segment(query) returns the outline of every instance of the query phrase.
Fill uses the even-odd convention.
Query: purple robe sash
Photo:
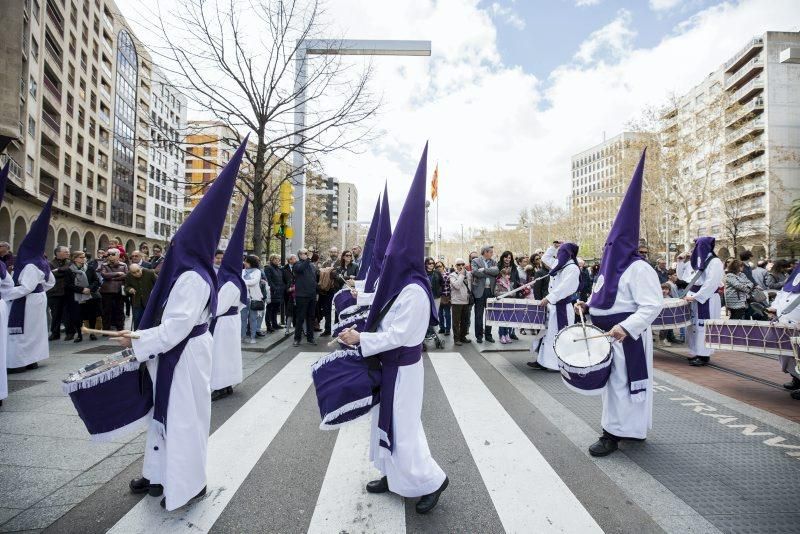
[[[699,325],[702,326],[704,321],[710,319],[710,309],[709,305],[710,297],[705,303],[701,303],[695,299],[695,303],[697,307],[697,318],[699,321]],[[698,285],[694,285],[689,289],[695,293],[699,291],[702,286]]]
[[[10,307],[8,323],[8,335],[15,335],[24,334],[25,316],[26,303],[27,295],[26,296],[13,300]],[[44,290],[42,284],[38,284],[34,290],[30,293],[42,293]]]
[[[648,373],[646,355],[642,335],[648,335],[645,331],[638,339],[634,339],[629,335],[622,341],[622,345],[625,361],[630,395],[634,402],[643,402],[646,398],[646,390],[648,382]],[[618,313],[609,315],[591,315],[592,324],[602,329],[606,332],[632,315],[632,313]],[[612,366],[614,365],[612,358]]]
[[[171,349],[159,355],[158,366],[157,364],[154,410],[154,419],[162,424],[166,433],[167,421],[167,415],[171,386],[174,375],[175,369],[181,357],[183,350],[190,339],[197,337],[207,332],[209,327],[208,323],[203,323],[194,327],[186,338],[185,338]]]
[[[226,311],[220,315],[216,316],[212,319],[210,323],[209,330],[213,336],[217,321],[220,317],[224,317],[238,315],[239,313],[238,305],[234,305]]]
[[[395,386],[399,367],[413,365],[421,360],[422,350],[422,344],[411,347],[401,347],[382,353],[378,356],[382,369],[381,380],[378,426],[380,435],[379,446],[385,448],[391,453],[394,445],[393,426],[393,410]]]

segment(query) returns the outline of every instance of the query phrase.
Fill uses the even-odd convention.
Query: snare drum
[[[351,288],[345,287],[336,293],[333,298],[333,303],[335,308],[341,315],[342,311],[356,304],[356,298],[352,296]]]
[[[364,358],[357,349],[336,350],[316,362],[312,368],[312,376],[316,392],[321,419],[320,429],[325,430],[335,429],[368,413],[379,401],[381,374],[380,362],[375,358]]]
[[[573,391],[586,395],[596,395],[601,394],[607,383],[611,372],[611,341],[603,335],[604,331],[592,325],[585,325],[585,333],[582,324],[574,324],[564,328],[558,332],[554,341],[554,351],[558,358],[562,379],[566,386]],[[591,339],[583,339],[587,337],[594,337]]]
[[[800,336],[800,326],[763,321],[745,320],[705,320],[705,347],[726,350],[746,351],[781,356],[795,356],[790,338]]]
[[[131,349],[127,349],[86,366],[71,374],[62,381],[62,390],[69,395],[92,440],[97,441],[110,441],[121,437],[126,434],[144,430],[149,418],[149,413],[153,406],[153,384],[145,364],[137,361]]]
[[[364,331],[367,318],[369,314],[370,308],[369,306],[352,306],[345,311],[341,313],[339,317],[339,321],[333,325],[332,334],[333,337],[337,337],[344,330],[348,328],[354,328],[360,332]]]
[[[484,324],[490,326],[531,329],[536,330],[543,329],[547,323],[547,307],[542,305],[537,300],[505,298],[503,299],[489,298],[486,304]]]
[[[653,322],[651,326],[652,330],[656,331],[682,328],[690,325],[692,321],[691,316],[691,304],[682,299],[674,298],[665,298],[663,307],[657,318]]]

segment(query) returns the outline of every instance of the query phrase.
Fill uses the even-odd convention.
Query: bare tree
[[[318,0],[177,0],[169,13],[153,17],[150,29],[158,42],[150,46],[151,55],[180,91],[186,94],[203,112],[230,127],[235,135],[222,141],[233,148],[241,143],[246,133],[251,133],[246,157],[252,168],[251,174],[241,176],[237,185],[252,203],[254,253],[260,254],[269,237],[264,235],[265,218],[282,180],[299,180],[294,172],[285,172],[286,164],[294,153],[300,153],[307,165],[319,165],[320,156],[341,150],[355,151],[371,133],[369,125],[379,106],[367,87],[372,74],[370,64],[359,71],[336,54],[308,57],[305,82],[297,83],[295,66],[305,41],[316,38],[325,30],[324,13]],[[305,108],[305,126],[295,134],[295,110]]]

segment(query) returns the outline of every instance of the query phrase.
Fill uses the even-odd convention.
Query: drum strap
[[[621,343],[625,359],[626,371],[630,395],[633,402],[644,402],[646,398],[646,393],[649,382],[649,376],[643,339],[644,335],[649,335],[649,331],[645,331],[637,340],[628,335]],[[592,323],[607,332],[614,326],[620,323],[632,315],[632,313],[619,313],[608,315],[591,315]]]
[[[700,321],[704,321],[710,319],[710,306],[709,299],[704,303],[700,303],[699,301],[695,301],[697,309],[697,319]],[[694,293],[698,292],[701,288],[701,286],[695,285],[690,288]]]
[[[693,277],[689,282],[686,287],[683,291],[678,294],[682,299],[690,291],[688,290],[695,291],[695,284],[699,278],[705,271],[703,270],[698,270]],[[706,258],[706,262],[710,257],[714,256],[713,252],[711,252]]]
[[[13,300],[10,307],[8,323],[8,334],[13,335],[24,334],[26,301],[27,296],[25,296],[20,298]],[[34,290],[30,293],[42,293],[44,290],[42,284],[38,284]]]
[[[402,347],[383,353],[379,356],[381,364],[381,386],[378,423],[379,433],[379,446],[392,453],[394,440],[393,431],[393,411],[394,393],[399,367],[413,365],[421,360],[422,344],[412,347]]]

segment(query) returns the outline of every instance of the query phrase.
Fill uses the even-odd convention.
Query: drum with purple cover
[[[357,349],[341,349],[333,352],[321,358],[312,366],[312,376],[316,392],[321,419],[320,429],[326,430],[335,429],[368,413],[379,401],[381,370],[379,361],[375,358],[364,358]]]
[[[536,330],[543,329],[547,322],[547,307],[540,304],[540,301],[534,300],[505,298],[501,299],[489,298],[486,304],[484,323],[488,326],[492,326],[529,329]]]
[[[356,298],[352,294],[352,290],[348,287],[344,287],[335,294],[333,298],[333,303],[335,308],[341,316],[342,311],[356,304]]]
[[[69,395],[80,417],[83,421],[93,441],[109,441],[146,428],[149,417],[149,413],[153,406],[153,384],[145,364],[136,359],[131,349],[127,349],[88,365],[71,374],[62,381],[62,390]]]
[[[653,331],[667,330],[681,328],[685,327],[691,324],[691,304],[683,299],[675,298],[665,298],[663,307],[657,318],[653,322],[651,326]]]
[[[705,320],[705,345],[709,348],[751,352],[781,356],[794,356],[791,338],[800,336],[800,325],[790,325],[776,322],[745,320]]]
[[[602,329],[592,325],[573,324],[562,329],[558,332],[554,341],[554,351],[558,358],[562,379],[566,386],[573,391],[586,395],[596,395],[601,394],[607,383],[611,372],[611,342]]]
[[[368,315],[370,310],[370,306],[351,306],[339,314],[339,321],[333,325],[332,333],[333,337],[337,337],[344,329],[353,328],[360,332],[364,331]]]

